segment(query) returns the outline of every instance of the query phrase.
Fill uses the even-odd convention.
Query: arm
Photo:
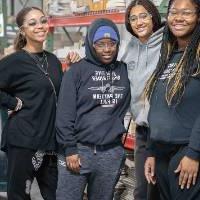
[[[179,173],[179,185],[183,190],[186,186],[188,190],[191,186],[196,184],[196,180],[199,169],[200,149],[200,115],[196,120],[193,127],[191,134],[190,139],[185,155],[180,162],[176,170],[175,169],[175,173]]]
[[[16,98],[12,96],[8,93],[3,91],[3,89],[0,89],[0,107],[4,108],[5,109],[15,110],[17,111],[18,109],[16,110],[17,105],[18,101],[17,98]]]
[[[77,146],[77,142],[75,136],[75,128],[74,128],[76,117],[76,103],[77,95],[76,82],[75,80],[73,74],[71,69],[69,69],[64,75],[62,82],[60,91],[59,96],[57,111],[56,123],[57,133],[57,139],[58,143],[62,145],[64,149],[65,152],[66,162],[67,167],[71,170],[78,173],[80,169],[80,164],[81,166],[80,159],[78,153]]]
[[[76,117],[76,103],[77,93],[75,81],[73,77],[73,73],[71,69],[65,73],[63,77],[59,95],[57,110],[56,122],[57,134],[57,139],[58,143],[62,145],[65,151],[66,156],[70,155],[77,154],[77,142],[75,138],[74,126]]]
[[[0,61],[0,107],[1,107],[5,109],[15,110],[18,101],[16,97],[12,96],[9,91],[10,91],[12,83],[14,82],[14,80],[13,76],[14,72],[12,66],[15,65],[11,62],[10,62],[9,58],[7,59],[5,58]]]

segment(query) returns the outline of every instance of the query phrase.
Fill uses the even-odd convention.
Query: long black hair
[[[180,102],[185,90],[185,87],[191,76],[200,76],[200,65],[199,61],[200,53],[200,20],[198,20],[197,24],[191,36],[190,41],[184,51],[183,55],[177,65],[175,71],[171,76],[168,81],[166,91],[166,100],[169,106],[173,104],[176,105]],[[155,86],[157,81],[162,74],[165,69],[171,55],[177,43],[176,38],[171,32],[167,23],[164,30],[163,41],[159,61],[157,67],[155,71],[147,83],[145,90],[145,93],[148,99],[150,99]],[[199,19],[200,19],[200,0],[191,0],[196,6],[196,12]],[[168,7],[168,14],[172,4],[176,0],[170,0]],[[197,64],[196,70],[194,72],[194,64]]]
[[[136,37],[138,36],[133,32],[130,22],[129,18],[130,16],[131,9],[136,6],[139,5],[143,6],[148,12],[152,16],[153,28],[153,32],[156,32],[162,26],[161,21],[161,17],[158,10],[154,4],[149,0],[133,0],[129,5],[126,10],[125,17],[125,25],[128,32],[132,35]]]

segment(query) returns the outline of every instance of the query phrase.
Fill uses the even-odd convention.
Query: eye
[[[141,13],[140,16],[141,19],[147,19],[149,15],[146,13]]]
[[[177,15],[177,11],[175,10],[171,10],[168,12],[172,15]]]
[[[190,16],[194,13],[192,11],[188,10],[184,10],[183,13],[184,16]]]
[[[114,47],[116,44],[117,43],[113,41],[109,43],[108,44],[109,47]]]
[[[28,26],[34,26],[38,23],[34,20],[28,22]]]
[[[106,45],[102,43],[96,43],[96,46],[102,48],[100,47],[104,47]]]
[[[42,17],[40,20],[41,24],[47,24],[48,23],[48,19],[46,17]]]
[[[129,17],[129,19],[132,23],[133,22],[137,20],[137,16],[133,15]]]

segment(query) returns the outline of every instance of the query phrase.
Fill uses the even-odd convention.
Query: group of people
[[[16,20],[19,30],[15,43],[16,52],[0,60],[0,107],[9,111],[9,117],[3,129],[1,149],[6,152],[8,160],[8,200],[30,200],[30,192],[33,179],[36,178],[43,198],[47,200],[82,200],[86,186],[88,199],[93,200],[113,200],[115,186],[119,178],[121,169],[125,159],[125,154],[122,144],[122,136],[126,131],[123,124],[124,116],[129,108],[136,125],[135,170],[136,178],[136,186],[134,193],[134,200],[200,200],[200,179],[199,170],[200,148],[200,108],[198,99],[200,80],[200,0],[170,0],[165,23],[161,21],[161,17],[155,5],[149,0],[133,0],[127,8],[125,15],[125,26],[131,37],[120,62],[116,59],[120,50],[120,35],[117,27],[112,21],[103,18],[94,21],[88,29],[85,41],[85,57],[81,59],[75,52],[68,54],[67,59],[70,64],[70,69],[63,74],[60,63],[56,56],[42,48],[48,32],[48,22],[47,18],[41,9],[34,7],[23,8],[17,15]]]

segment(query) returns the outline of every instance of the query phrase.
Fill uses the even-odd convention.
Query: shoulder
[[[118,67],[120,67],[127,68],[127,64],[123,61],[116,61]]]
[[[82,59],[78,62],[74,63],[72,63],[70,67],[70,71],[72,71],[74,73],[78,73],[86,71],[90,65],[90,63],[85,60],[84,58]]]
[[[0,60],[0,64],[2,65],[6,65],[8,67],[9,65],[13,66],[13,64],[15,65],[20,62],[20,63],[25,61],[24,60],[24,58],[27,56],[22,52],[24,51],[19,51],[15,52],[4,57]]]
[[[48,51],[45,51],[45,53],[49,59],[53,60],[53,61],[61,63],[59,59],[58,59],[56,55]]]

